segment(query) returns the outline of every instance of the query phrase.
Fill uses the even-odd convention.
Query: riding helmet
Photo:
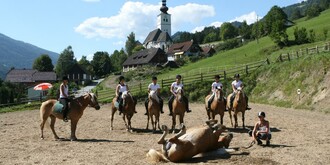
[[[220,79],[220,75],[215,75],[214,78],[216,79]]]
[[[158,77],[154,76],[153,75],[152,80],[157,80],[157,78]]]
[[[234,77],[235,78],[239,78],[241,76],[239,74],[235,74]]]
[[[258,112],[258,117],[262,116],[265,117],[265,112]]]
[[[176,79],[181,79],[182,78],[181,75],[176,75]]]
[[[119,79],[119,81],[121,81],[125,79],[124,76],[120,76]]]
[[[67,76],[63,76],[62,80],[68,80],[68,77]]]

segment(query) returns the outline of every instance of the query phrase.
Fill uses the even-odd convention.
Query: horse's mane
[[[152,90],[151,90],[149,94],[149,97],[154,99],[155,100],[159,103],[159,99],[157,95],[157,92]]]
[[[181,89],[182,91],[182,87],[178,87],[176,91],[177,94]]]

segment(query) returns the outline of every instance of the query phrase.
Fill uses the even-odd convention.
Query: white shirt
[[[213,82],[211,86],[212,88],[213,93],[214,92],[216,88],[222,88],[223,84],[222,86],[222,83],[218,82],[217,84],[217,82]]]
[[[236,90],[237,88],[242,86],[242,84],[243,84],[241,80],[238,81],[234,80],[231,84],[235,87]]]
[[[160,85],[158,84],[150,83],[148,87],[148,89],[152,90],[153,91],[157,92],[158,89],[160,89]]]
[[[175,93],[176,93],[176,92],[179,87],[183,88],[183,84],[182,83],[178,84],[177,82],[173,82],[171,86],[172,92]]]
[[[127,91],[127,87],[125,83],[124,85],[119,84],[119,93],[124,93],[122,92]]]
[[[62,85],[64,89],[62,94],[62,90],[60,90],[60,98],[66,98],[68,97],[65,97],[69,95],[68,92],[68,85],[66,85],[62,84],[61,87]],[[65,93],[66,95],[66,96],[64,95]]]

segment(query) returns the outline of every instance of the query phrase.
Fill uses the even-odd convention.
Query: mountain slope
[[[32,68],[32,67],[34,60],[42,54],[48,54],[52,60],[53,64],[55,64],[58,58],[59,54],[38,47],[21,41],[15,40],[7,36],[0,33],[0,78],[3,79],[8,71],[9,71],[11,67],[20,68]]]

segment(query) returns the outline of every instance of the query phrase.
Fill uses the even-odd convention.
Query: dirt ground
[[[156,143],[162,132],[154,134],[150,131],[145,131],[146,123],[146,116],[143,115],[145,111],[142,105],[137,106],[138,113],[132,117],[132,125],[136,130],[132,133],[126,132],[122,118],[115,113],[114,130],[110,132],[110,104],[101,106],[99,111],[89,108],[86,109],[84,114],[78,124],[77,133],[77,137],[79,141],[72,142],[68,140],[59,141],[55,141],[49,127],[45,129],[45,140],[39,138],[40,134],[39,123],[40,123],[39,110],[16,112],[0,114],[0,135],[1,139],[0,144],[0,164],[92,164],[152,164],[147,160],[145,155],[150,148],[159,149],[161,146]],[[182,164],[293,164],[330,164],[330,115],[314,112],[281,108],[265,105],[251,104],[252,110],[246,112],[246,124],[250,129],[257,119],[257,111],[266,111],[266,117],[270,122],[273,138],[269,147],[255,145],[248,149],[241,148],[247,146],[251,139],[247,134],[247,130],[243,130],[241,127],[235,130],[231,128],[228,112],[225,114],[224,123],[235,136],[230,147],[238,150],[225,156],[197,158],[181,163]],[[192,126],[203,124],[207,117],[203,104],[191,104],[192,113],[186,114],[185,119],[185,123],[188,128]],[[60,137],[68,139],[70,135],[70,124],[62,121],[58,120],[55,126],[57,133]],[[162,115],[160,120],[161,124],[171,125],[169,116],[166,113]],[[241,120],[239,117],[239,126],[242,126]],[[160,164],[174,164],[172,163],[157,163]]]

